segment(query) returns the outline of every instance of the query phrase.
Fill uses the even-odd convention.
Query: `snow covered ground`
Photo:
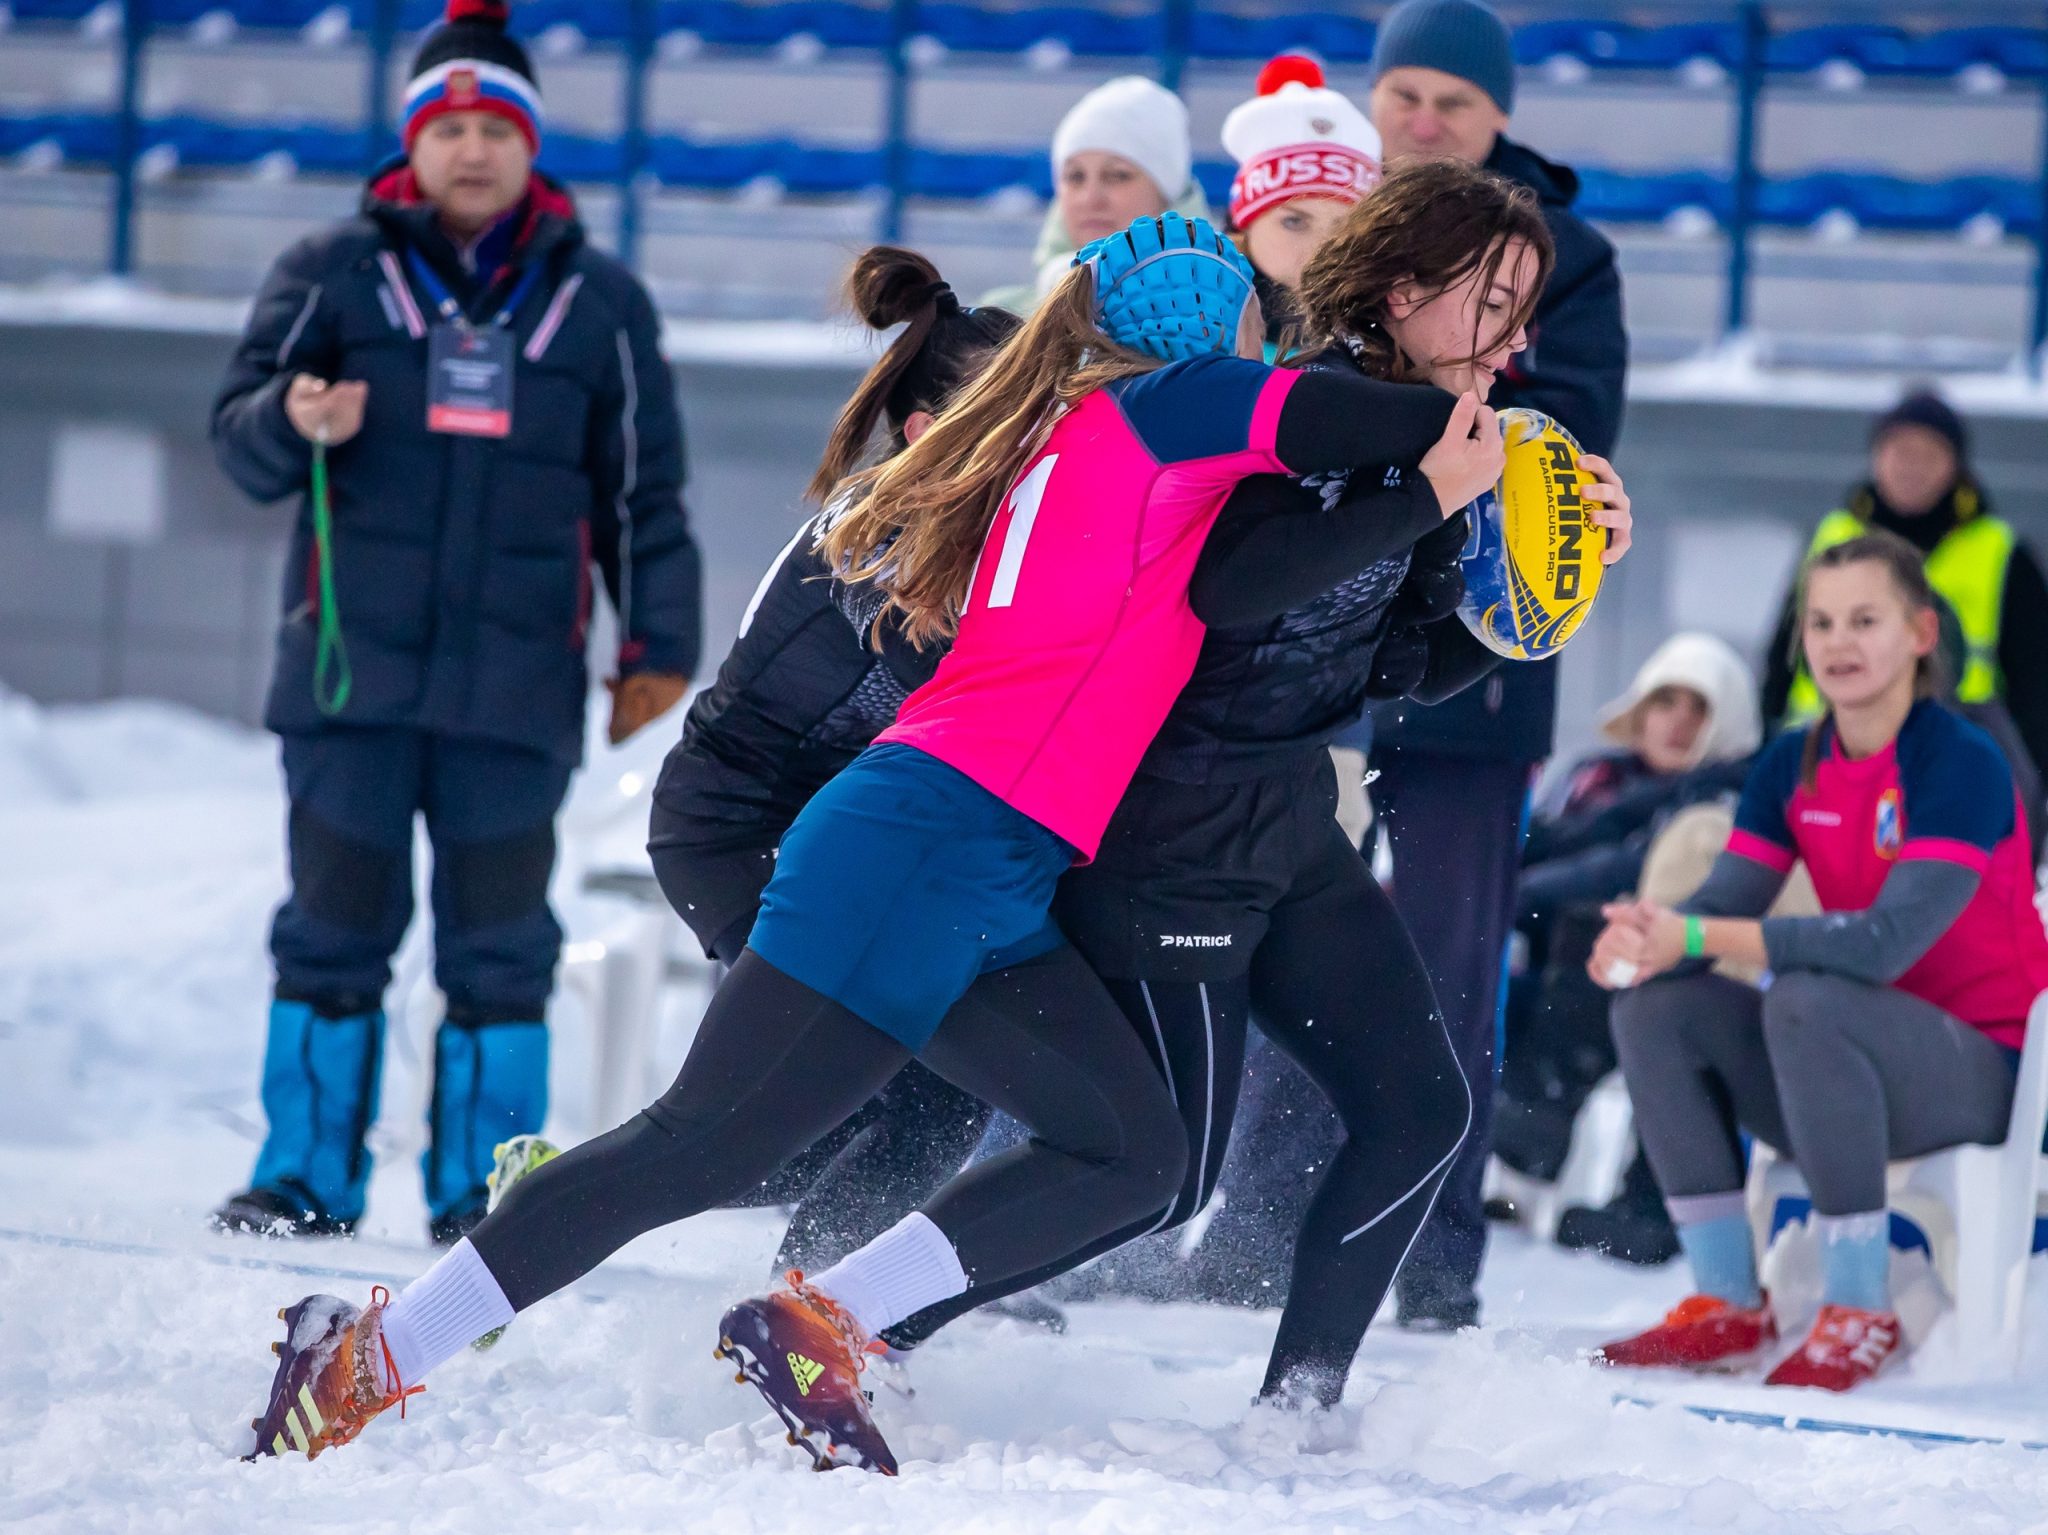
[[[2016,1381],[1972,1382],[1936,1331],[1910,1365],[1848,1400],[1766,1392],[1753,1383],[1620,1378],[1577,1361],[1585,1345],[1654,1315],[1682,1290],[1675,1266],[1649,1275],[1501,1237],[1486,1275],[1487,1329],[1444,1342],[1374,1331],[1339,1420],[1315,1425],[1248,1409],[1272,1330],[1270,1314],[1126,1303],[1080,1305],[1064,1339],[1004,1322],[966,1322],[915,1358],[915,1398],[882,1397],[904,1476],[812,1475],[710,1353],[719,1307],[761,1281],[778,1233],[765,1213],[717,1213],[643,1239],[583,1285],[524,1316],[493,1353],[457,1360],[396,1420],[317,1462],[238,1462],[269,1373],[275,1308],[317,1288],[360,1300],[371,1282],[399,1283],[427,1262],[415,1168],[422,1037],[401,1030],[387,1077],[370,1235],[354,1243],[271,1244],[206,1235],[202,1212],[245,1175],[260,1126],[254,1094],[266,988],[263,927],[282,886],[282,806],[268,740],[156,705],[41,711],[0,695],[0,1528],[43,1534],[289,1530],[520,1532],[1016,1532],[1399,1531],[1535,1535],[1566,1531],[1925,1532],[1996,1535],[2048,1529],[2048,1453],[1984,1444],[1943,1448],[1701,1421],[1674,1401],[2030,1440],[2048,1439],[2048,1260],[2036,1260],[2029,1354]],[[563,1134],[575,1135],[586,1041],[566,1018],[559,1051]],[[590,820],[627,764],[612,761],[585,794]],[[1621,1392],[1667,1405],[1617,1404]]]

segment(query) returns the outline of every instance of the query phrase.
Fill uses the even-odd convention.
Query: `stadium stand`
[[[1361,91],[1375,23],[1355,13],[1222,10],[1184,0],[1138,7],[791,0],[659,0],[605,4],[520,0],[513,17],[551,75],[574,64],[579,84],[551,123],[542,164],[577,187],[615,190],[615,238],[663,290],[726,312],[815,312],[818,294],[711,294],[688,273],[662,271],[659,238],[706,224],[768,243],[816,227],[799,204],[862,213],[875,229],[1021,250],[1049,183],[1039,103],[1121,70],[1151,69],[1191,90],[1286,48],[1310,48]],[[1884,281],[2014,289],[1995,324],[2021,317],[2034,284],[2033,346],[2048,310],[2040,97],[2048,91],[2048,29],[2016,23],[2038,9],[1982,4],[1874,21],[1819,4],[1625,6],[1612,18],[1508,4],[1531,101],[1575,98],[1632,142],[1603,161],[1578,155],[1584,212],[1624,237],[1624,255],[1647,273],[1718,279],[1721,324],[1749,314],[1747,285],[1775,268],[1812,282],[1834,246],[1877,261]],[[85,205],[104,182],[113,268],[129,262],[150,279],[230,291],[251,273],[153,261],[122,220],[265,217],[266,186],[332,183],[333,205],[391,139],[364,121],[378,75],[440,8],[427,0],[16,0],[1,7],[0,57],[0,203]],[[1857,158],[1802,156],[1797,127],[1881,103],[1886,131],[1856,136]],[[1675,118],[1727,120],[1731,149],[1707,164]],[[1230,168],[1211,156],[1196,168],[1212,198],[1225,192]],[[290,79],[299,60],[321,65],[325,85],[301,94]],[[978,108],[965,122],[941,89],[966,83]],[[226,92],[203,69],[225,57],[236,72]],[[1751,262],[1746,249],[1775,230],[1788,237]],[[8,277],[36,266],[31,253],[9,262]],[[1735,164],[1734,143],[1752,144],[1753,164]],[[1652,144],[1686,143],[1661,164]],[[1758,132],[1733,133],[1746,110]]]

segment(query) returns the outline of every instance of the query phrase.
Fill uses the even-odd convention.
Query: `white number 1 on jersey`
[[[1046,487],[1059,455],[1051,454],[1040,460],[1012,491],[1009,501],[1010,515],[988,600],[988,608],[1002,608],[1012,604],[1026,550]]]

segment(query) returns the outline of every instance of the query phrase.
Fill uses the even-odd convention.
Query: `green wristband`
[[[1705,935],[1703,919],[1696,915],[1687,915],[1684,924],[1684,953],[1689,958],[1699,958],[1705,956]]]

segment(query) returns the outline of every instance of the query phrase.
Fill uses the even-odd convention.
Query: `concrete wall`
[[[268,668],[288,509],[251,506],[215,470],[205,438],[208,404],[232,342],[225,335],[0,323],[0,684],[46,701],[153,695],[248,720],[257,717]],[[1562,733],[1567,744],[1585,742],[1597,703],[1619,688],[1647,650],[1675,627],[1711,628],[1756,653],[1810,525],[1860,469],[1867,413],[1812,407],[1635,400],[1619,457],[1638,509],[1639,542],[1565,660]],[[693,464],[689,501],[706,557],[706,656],[721,656],[755,583],[799,516],[799,492],[852,375],[850,364],[770,366],[699,360],[677,365]],[[1977,419],[1979,468],[1999,505],[2048,548],[2048,429],[2038,417]]]

